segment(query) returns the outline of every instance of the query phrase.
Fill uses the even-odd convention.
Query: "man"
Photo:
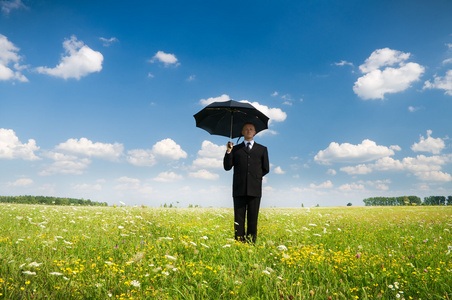
[[[262,191],[262,182],[263,176],[269,172],[269,162],[267,149],[265,146],[255,143],[253,139],[256,133],[255,126],[251,123],[246,123],[241,130],[244,137],[244,142],[234,147],[233,142],[228,142],[227,149],[223,162],[224,168],[227,172],[234,166],[233,183],[234,221],[235,239],[242,242],[249,241],[255,244],[257,233],[257,227],[258,215]],[[247,231],[245,235],[245,216],[247,220]]]

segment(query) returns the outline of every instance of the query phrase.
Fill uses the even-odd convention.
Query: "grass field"
[[[84,207],[71,207],[0,204],[0,298],[9,299],[336,299],[452,299],[452,207],[372,207],[296,208],[289,209],[275,208],[261,209],[257,245],[240,244],[233,241],[233,209],[199,208]]]

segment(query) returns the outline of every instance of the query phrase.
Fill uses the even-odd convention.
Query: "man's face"
[[[250,124],[245,124],[242,129],[242,135],[244,136],[245,140],[252,140],[254,136],[256,133],[254,125]]]

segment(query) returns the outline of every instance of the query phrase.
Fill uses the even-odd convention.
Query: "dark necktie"
[[[247,146],[248,151],[251,150],[251,143],[249,142],[248,141]]]

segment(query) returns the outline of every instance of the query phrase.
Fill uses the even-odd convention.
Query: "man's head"
[[[250,123],[245,123],[243,127],[242,128],[242,134],[245,140],[247,141],[251,141],[256,133],[254,124]]]

